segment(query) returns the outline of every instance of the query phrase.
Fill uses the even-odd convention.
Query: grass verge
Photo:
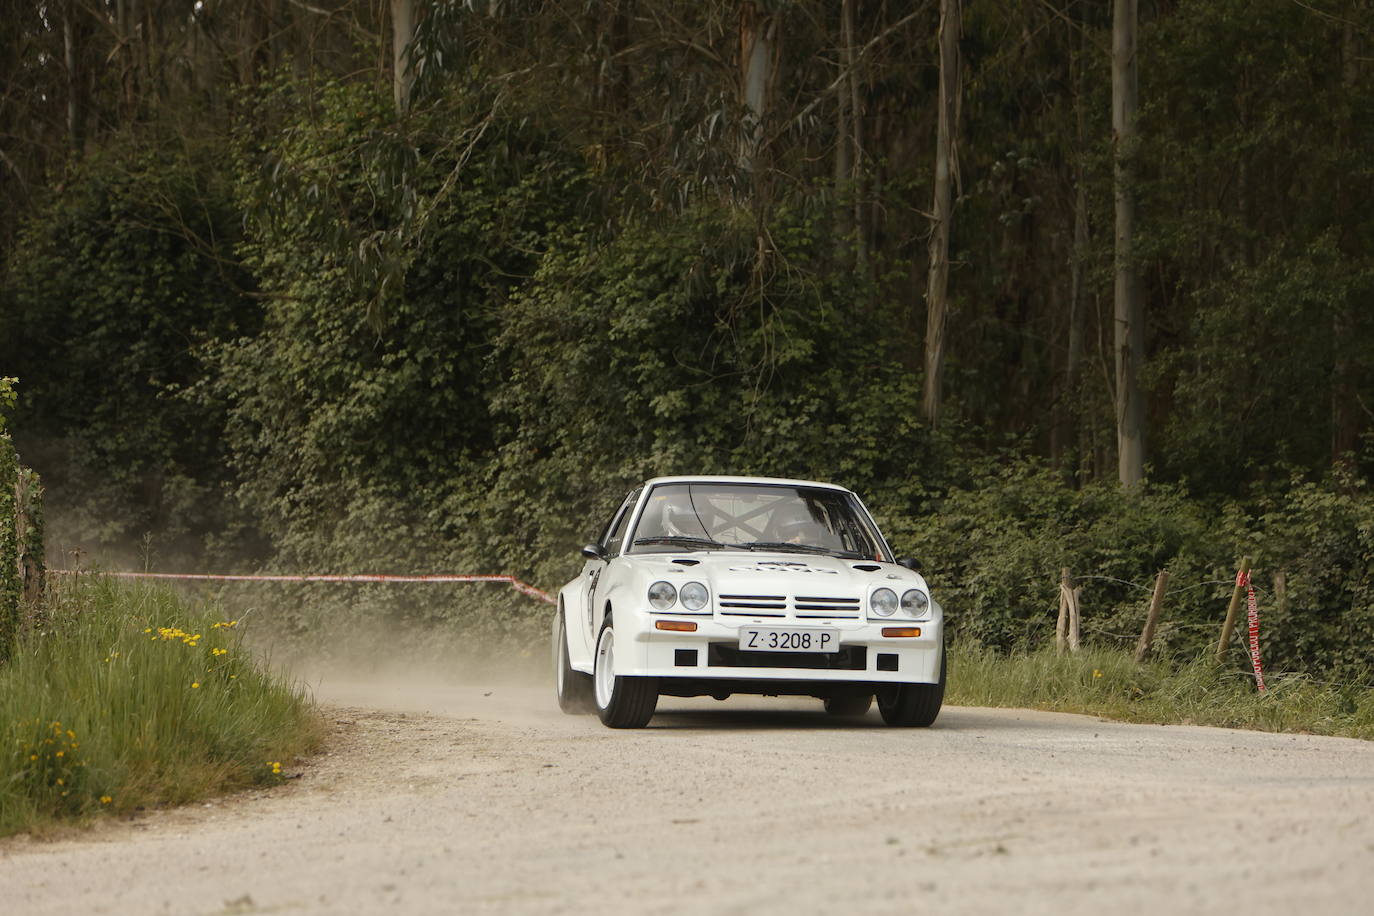
[[[316,749],[325,731],[304,693],[261,665],[243,648],[240,625],[207,607],[193,606],[168,589],[84,575],[78,581],[55,582],[44,628],[24,636],[9,664],[0,668],[0,836],[143,807],[183,803],[237,788],[281,781],[281,762]]]
[[[1028,708],[1086,714],[1130,722],[1201,725],[1374,739],[1374,689],[1361,685],[1324,684],[1301,675],[1266,675],[1266,692],[1257,692],[1253,678],[1214,664],[1210,656],[1180,665],[1158,660],[1136,665],[1130,652],[1110,649],[1085,649],[1075,654],[1057,655],[1052,648],[1003,655],[973,644],[959,644],[951,648],[949,688],[945,700],[952,705]]]

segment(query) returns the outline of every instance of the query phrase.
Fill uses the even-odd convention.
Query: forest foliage
[[[1374,395],[1374,8],[1357,0],[1141,0],[1139,126],[1136,256],[1146,313],[1147,484],[1131,491],[1116,485],[1113,393],[1110,5],[1079,0],[962,0],[961,101],[942,418],[922,420],[924,303],[936,122],[938,4],[916,0],[404,0],[418,25],[401,58],[409,77],[398,90],[387,9],[353,0],[60,5],[8,0],[0,109],[0,374],[20,378],[11,428],[24,460],[44,475],[53,545],[168,569],[508,572],[553,588],[578,565],[575,551],[634,482],[657,473],[750,473],[834,480],[859,490],[902,552],[918,555],[958,629],[997,648],[1045,640],[1062,565],[1086,577],[1084,604],[1098,640],[1133,639],[1154,572],[1167,566],[1178,589],[1162,644],[1182,653],[1206,644],[1242,553],[1263,573],[1270,653],[1280,667],[1364,677],[1374,622],[1371,405]]]

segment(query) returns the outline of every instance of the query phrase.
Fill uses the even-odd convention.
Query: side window
[[[616,556],[620,554],[622,545],[630,518],[641,491],[640,489],[635,489],[626,499],[622,505],[617,516],[604,537],[602,545],[605,549],[608,556]]]

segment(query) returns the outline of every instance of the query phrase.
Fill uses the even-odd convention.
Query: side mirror
[[[606,556],[604,549],[598,544],[589,544],[581,548],[581,555],[588,559],[599,560],[605,560]]]
[[[920,572],[920,565],[919,561],[911,557],[901,557],[896,560],[897,564],[914,572]]]

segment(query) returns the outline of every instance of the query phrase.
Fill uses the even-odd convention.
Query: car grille
[[[787,617],[790,611],[796,618],[811,619],[857,619],[861,613],[861,599],[854,597],[787,596],[779,595],[736,595],[722,594],[717,597],[717,609],[722,616]]]
[[[787,596],[753,595],[718,595],[717,606],[721,614],[727,616],[754,616],[785,617],[787,610]]]
[[[793,607],[797,617],[802,618],[846,619],[858,617],[861,609],[859,598],[814,597],[798,596],[794,599]]]

